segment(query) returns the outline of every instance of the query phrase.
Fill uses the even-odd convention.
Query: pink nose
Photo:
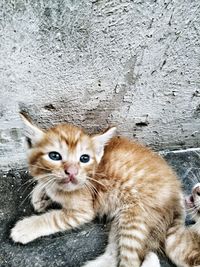
[[[69,165],[64,168],[65,174],[70,175],[68,176],[75,177],[78,173],[78,168],[74,163],[73,165]]]

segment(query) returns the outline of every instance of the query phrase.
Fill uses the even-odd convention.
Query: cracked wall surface
[[[189,1],[177,0],[171,1],[143,0],[56,0],[29,0],[25,1],[19,0],[8,1],[4,0],[0,3],[0,154],[1,168],[20,167],[25,165],[25,157],[22,133],[22,124],[18,114],[19,110],[26,111],[38,125],[44,128],[62,121],[70,122],[83,126],[90,132],[95,132],[113,124],[118,125],[118,133],[134,138],[157,149],[177,149],[185,147],[196,147],[200,145],[200,82],[199,78],[200,70],[200,7],[198,0]]]

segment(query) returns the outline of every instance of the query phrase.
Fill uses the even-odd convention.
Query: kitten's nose
[[[72,177],[75,177],[78,173],[78,169],[77,165],[73,164],[73,165],[66,166],[64,169],[65,173],[66,174]]]

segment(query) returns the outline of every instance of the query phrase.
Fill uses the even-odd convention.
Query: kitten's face
[[[23,117],[28,131],[27,138],[28,136],[28,158],[31,174],[38,180],[44,183],[48,187],[53,187],[56,189],[67,191],[73,191],[81,188],[85,186],[89,186],[90,180],[95,172],[95,169],[103,155],[104,146],[108,140],[112,137],[115,131],[115,128],[111,128],[103,134],[94,136],[90,136],[84,133],[82,129],[71,125],[59,125],[46,131],[45,132],[30,123],[27,119]]]
[[[79,129],[75,127],[68,125],[59,125],[45,133],[42,139],[30,152],[29,156],[30,168],[34,176],[39,177],[36,179],[41,179],[45,180],[47,175],[52,182],[49,182],[49,186],[53,184],[61,189],[68,191],[72,191],[77,189],[85,185],[87,180],[91,176],[94,171],[97,164],[97,161],[95,153],[94,145],[91,138],[85,134]]]
[[[189,214],[191,214],[194,220],[198,220],[200,217],[200,183],[198,183],[193,187],[192,192],[192,194],[186,197],[185,200],[186,209],[187,209]]]

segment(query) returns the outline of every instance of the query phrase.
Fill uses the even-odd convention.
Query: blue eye
[[[57,152],[53,151],[48,154],[48,155],[51,160],[57,161],[62,160],[62,158],[60,154]]]
[[[84,155],[81,155],[80,160],[80,162],[85,163],[89,162],[90,158],[90,156],[86,154],[82,154]]]

